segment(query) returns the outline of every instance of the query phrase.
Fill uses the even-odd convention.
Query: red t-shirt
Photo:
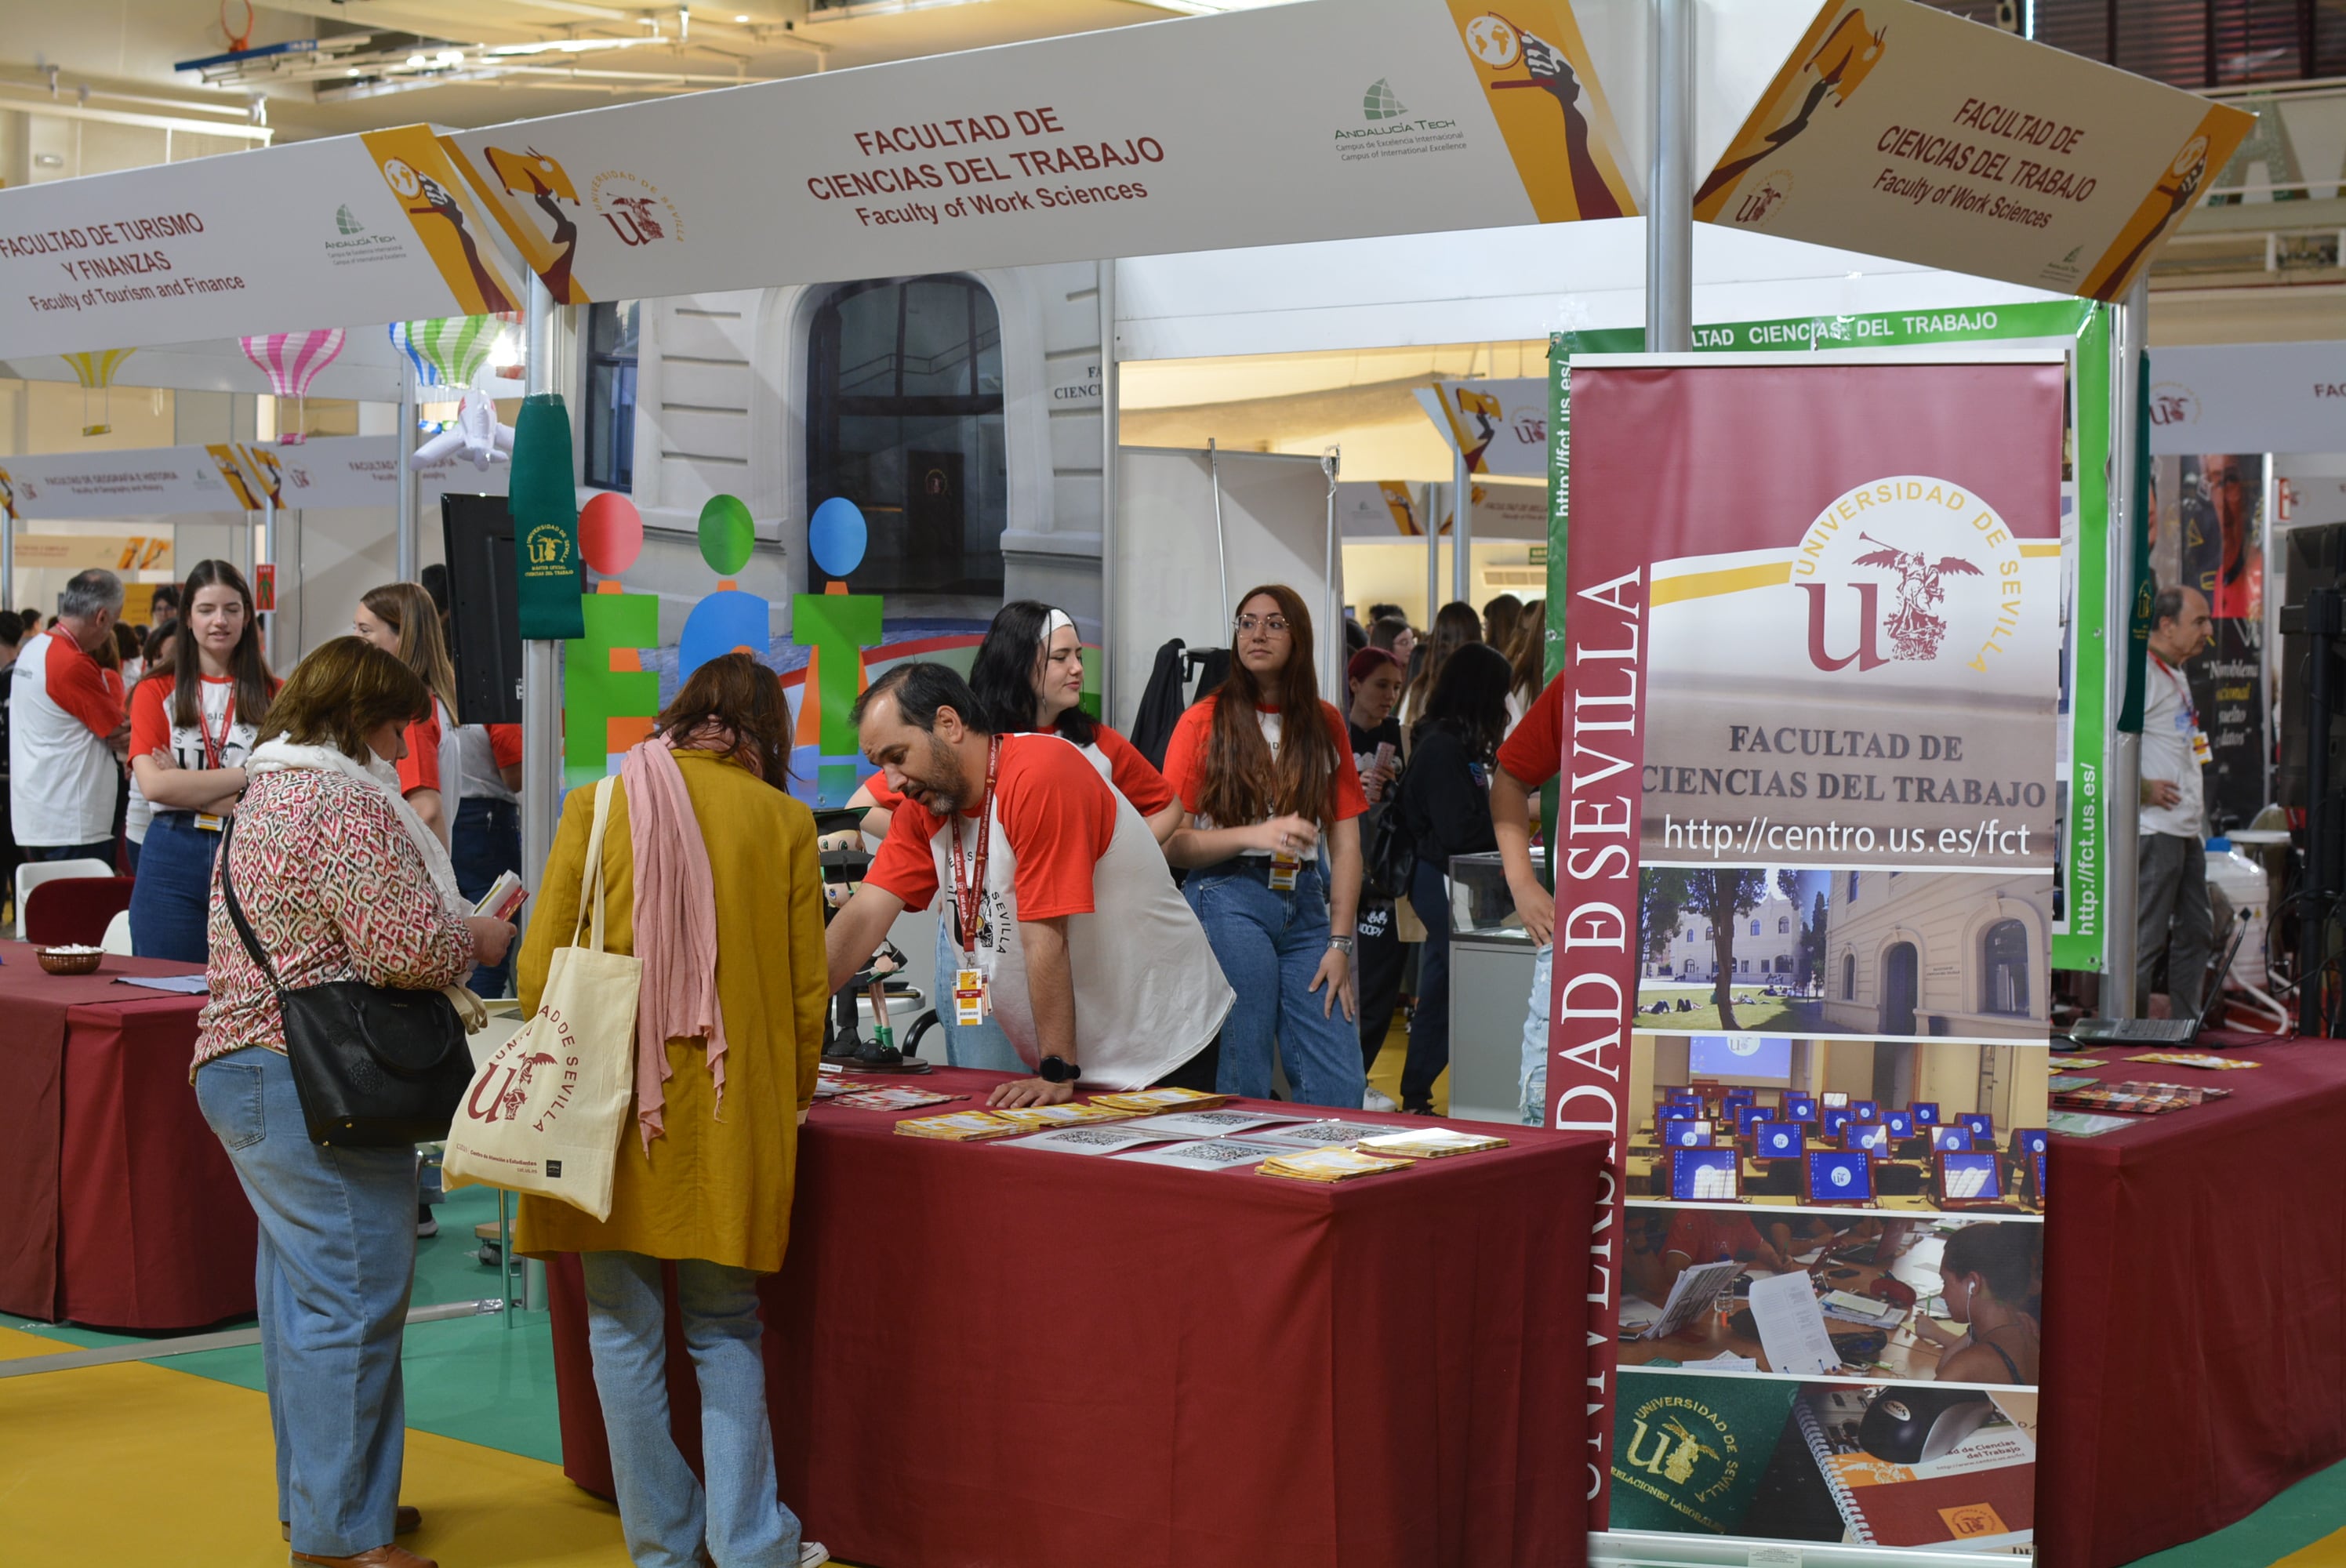
[[[1076,748],[1089,758],[1095,754],[1107,762],[1108,780],[1143,817],[1152,817],[1175,802],[1175,794],[1162,774],[1122,735],[1108,726],[1099,725],[1093,746]],[[871,797],[876,809],[893,810],[901,799],[887,787],[883,774],[876,773],[864,779],[860,787]]]
[[[1163,779],[1193,815],[1199,814],[1205,779],[1207,753],[1218,697],[1209,695],[1185,710],[1168,743]],[[1337,759],[1328,799],[1319,815],[1323,823],[1347,820],[1363,814],[1367,809],[1344,718],[1334,707],[1323,701],[1320,705]],[[1269,721],[1280,718],[1275,709],[1259,710],[1275,756],[1279,740]],[[1221,827],[1248,827],[1251,824],[1217,824]]]
[[[1527,789],[1539,789],[1560,773],[1562,759],[1562,674],[1548,682],[1498,750],[1496,759],[1499,766]]]
[[[524,759],[524,742],[522,727],[517,724],[487,725],[494,761],[501,768],[515,766]]]
[[[1094,911],[1094,868],[1114,837],[1117,819],[1115,796],[1096,770],[1072,745],[1045,735],[1005,737],[995,785],[995,811],[1015,861],[1015,889],[1018,919],[1030,921]],[[926,908],[936,897],[939,882],[932,844],[944,823],[917,802],[892,797],[891,828],[864,880],[898,896],[910,908]],[[979,827],[974,810],[961,813],[964,861],[974,877]]]
[[[403,797],[423,789],[441,790],[442,786],[439,752],[442,732],[437,701],[427,718],[410,724],[405,732],[406,754],[395,766]]]
[[[150,756],[158,749],[172,753],[178,768],[192,769],[241,766],[258,738],[253,723],[234,712],[234,678],[203,677],[199,725],[178,727],[171,718],[171,699],[176,687],[176,674],[165,673],[147,677],[131,690],[129,752],[133,759]],[[212,759],[211,747],[219,748],[217,759]],[[205,744],[208,728],[211,746]]]
[[[1729,1260],[1749,1261],[1768,1246],[1748,1217],[1712,1211],[1688,1209],[1677,1213],[1661,1250],[1680,1253],[1695,1264]]]

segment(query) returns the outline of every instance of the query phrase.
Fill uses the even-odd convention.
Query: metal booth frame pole
[[[1209,477],[1213,494],[1213,504],[1218,557],[1218,571],[1222,618],[1222,630],[1225,636],[1231,635],[1232,609],[1229,600],[1230,592],[1227,565],[1227,544],[1223,514],[1222,494],[1219,480],[1219,453],[1217,438],[1209,437]]]
[[[1100,340],[1099,384],[1102,453],[1101,457],[1101,712],[1108,723],[1117,723],[1119,692],[1115,613],[1118,594],[1118,493],[1120,380],[1117,361],[1117,258],[1107,258],[1097,263],[1096,302]]]
[[[1464,449],[1454,443],[1452,562],[1452,599],[1471,604],[1472,480]]]
[[[279,559],[279,510],[273,494],[263,493],[262,549],[267,562],[275,575]],[[274,607],[274,590],[282,588],[281,581],[272,589],[272,607],[263,615],[263,656],[272,670],[278,667],[277,613]]]
[[[397,581],[414,582],[419,573],[417,527],[418,480],[410,460],[414,448],[419,398],[415,369],[403,351],[401,357],[401,393],[397,419],[397,452],[395,545]]]
[[[2137,530],[2147,524],[2138,472],[2141,456],[2137,415],[2147,348],[2148,287],[2147,268],[2120,305],[2112,347],[2117,361],[2111,381],[2116,405],[2112,415],[2112,473],[2105,617],[2106,713],[2112,727],[2104,800],[2104,936],[2100,1014],[2120,1019],[2137,1016],[2137,998],[2140,760],[2138,735],[2114,728],[2124,706],[2131,652],[2134,541]]]
[[[1691,351],[1692,142],[1695,34],[1694,0],[1656,0],[1651,15],[1649,80],[1653,134],[1647,224],[1646,347],[1648,352],[1684,353]]]
[[[1440,606],[1440,510],[1434,496],[1436,483],[1427,485],[1425,517],[1426,554],[1426,604],[1423,624],[1429,638],[1434,616]]]
[[[535,639],[523,643],[523,695],[524,771],[522,811],[524,869],[535,891],[541,882],[552,848],[561,799],[561,725],[558,642]],[[555,303],[543,280],[534,274],[528,280],[525,323],[526,396],[556,392]],[[546,1305],[544,1264],[532,1260],[524,1264],[520,1302],[525,1310]],[[501,1252],[511,1269],[510,1229],[501,1231]],[[500,1219],[506,1220],[505,1202],[500,1197]]]

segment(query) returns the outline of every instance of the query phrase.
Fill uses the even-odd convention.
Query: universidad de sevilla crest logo
[[[1854,667],[1860,674],[1896,662],[1930,663],[1953,651],[1976,671],[2018,630],[2023,585],[2020,548],[1995,511],[1948,481],[1906,474],[1860,485],[1826,506],[1805,534],[1791,567],[1791,582],[1806,597],[1807,653],[1812,667],[1831,674]]]

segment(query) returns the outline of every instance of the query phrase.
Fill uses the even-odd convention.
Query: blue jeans
[[[484,799],[462,799],[452,827],[450,854],[460,893],[476,903],[504,872],[521,871],[522,852],[518,808],[511,802]],[[496,967],[477,966],[467,982],[471,990],[484,997],[508,994],[515,952],[509,951],[505,962]]]
[[[19,847],[22,860],[27,862],[52,862],[87,859],[102,860],[111,869],[117,864],[116,841],[109,839],[90,844],[41,847]]]
[[[962,956],[953,939],[951,910],[944,910],[938,915],[933,998],[949,1066],[1032,1074],[991,1013],[981,1024],[964,1026],[954,1022],[953,993],[954,975]]]
[[[1447,880],[1440,865],[1420,859],[1413,870],[1411,902],[1427,933],[1420,950],[1419,978],[1409,1026],[1406,1058],[1401,1083],[1401,1102],[1406,1110],[1430,1109],[1433,1084],[1449,1064],[1449,959],[1451,905]]]
[[[293,1550],[321,1556],[352,1556],[392,1543],[403,1458],[404,1414],[401,1354],[414,1253],[414,1156],[411,1148],[342,1149],[311,1144],[289,1062],[279,1053],[253,1046],[209,1062],[198,1071],[194,1088],[201,1115],[225,1146],[259,1221],[258,1315],[276,1455],[278,1517],[291,1522]]]
[[[705,1492],[672,1439],[665,1370],[666,1331],[660,1261],[637,1253],[608,1251],[582,1253],[595,1379],[605,1417],[625,1542],[636,1568],[697,1568],[704,1541],[720,1568],[794,1568],[801,1550],[801,1522],[778,1498],[775,1461],[768,1420],[755,1273],[692,1258],[676,1263],[682,1325],[701,1391]]]
[[[139,866],[128,911],[134,954],[194,963],[209,963],[208,919],[213,864],[222,834],[198,828],[193,812],[172,810],[156,812],[140,851]]]
[[[1546,1116],[1545,1101],[1553,945],[1541,945],[1536,951],[1534,973],[1521,1048],[1519,1115],[1523,1125],[1545,1125]]]
[[[1190,873],[1183,891],[1236,997],[1222,1031],[1217,1092],[1266,1098],[1271,1091],[1274,1037],[1296,1105],[1361,1108],[1367,1080],[1356,1023],[1345,1015],[1341,999],[1324,1013],[1329,991],[1308,989],[1328,949],[1331,932],[1323,871],[1316,861],[1300,869],[1293,891],[1273,891],[1267,883],[1268,860],[1237,860]]]

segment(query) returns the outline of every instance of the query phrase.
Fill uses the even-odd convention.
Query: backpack
[[[1407,825],[1400,807],[1398,779],[1381,801],[1370,808],[1362,821],[1362,874],[1368,891],[1379,898],[1392,901],[1408,897],[1417,859],[1416,837]]]

